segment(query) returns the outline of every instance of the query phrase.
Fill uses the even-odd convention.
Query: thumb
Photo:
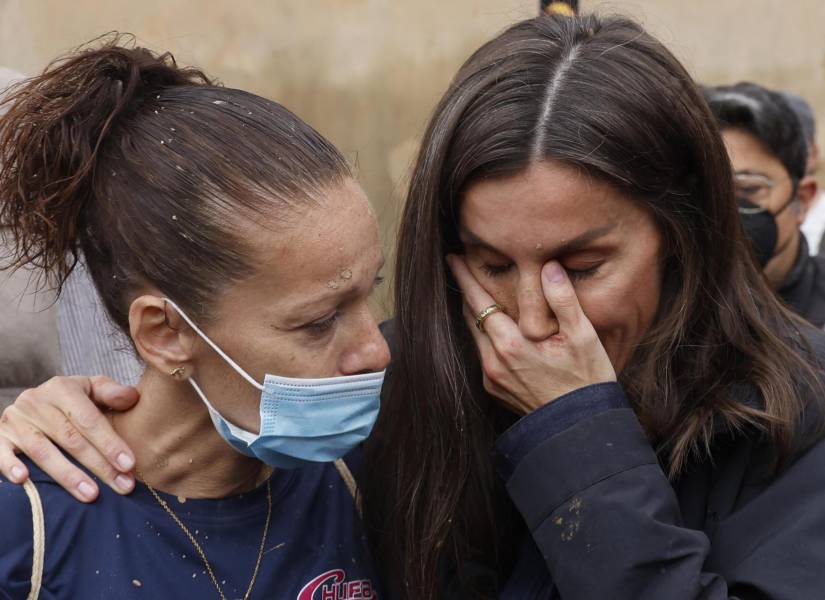
[[[541,274],[542,287],[545,298],[559,323],[559,332],[568,334],[579,327],[583,319],[584,315],[572,284],[563,267],[556,261],[550,261],[543,266]]]
[[[104,376],[88,377],[89,387],[88,392],[92,400],[97,404],[119,411],[123,411],[127,410],[135,405],[139,399],[140,394],[136,388],[120,384],[108,377]]]

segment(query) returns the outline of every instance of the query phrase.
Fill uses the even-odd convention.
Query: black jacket
[[[526,416],[498,439],[498,469],[531,534],[533,543],[526,543],[501,598],[525,600],[532,598],[575,600],[810,600],[825,599],[825,443],[818,436],[776,476],[770,470],[771,450],[755,432],[730,433],[719,429],[708,459],[693,462],[676,482],[668,481],[619,384],[602,384],[580,389]],[[825,357],[825,337],[814,331],[809,338],[819,358]],[[818,420],[817,402],[811,402],[809,425]]]
[[[810,256],[807,242],[804,236],[800,235],[800,243],[799,254],[793,267],[779,290],[779,296],[798,314],[821,330],[825,324],[825,257],[819,255]]]

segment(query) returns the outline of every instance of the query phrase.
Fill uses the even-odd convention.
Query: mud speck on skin
[[[329,280],[326,284],[328,288],[333,289],[338,289],[339,285],[338,281],[333,280]]]
[[[340,278],[344,280],[348,280],[352,279],[353,274],[351,270],[352,269],[345,268],[340,271],[339,276]]]
[[[187,500],[187,498],[182,496],[178,496],[177,498],[178,502],[182,504],[186,502]]]

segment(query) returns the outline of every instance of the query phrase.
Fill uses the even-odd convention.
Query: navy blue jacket
[[[524,546],[501,599],[628,600],[812,600],[825,598],[825,442],[820,440],[797,455],[777,476],[770,470],[771,450],[756,432],[731,433],[720,429],[715,436],[709,459],[694,461],[674,483],[668,480],[619,384],[598,384],[574,391],[520,420],[497,440],[497,468],[532,537]],[[823,338],[817,333],[813,341],[821,348]]]

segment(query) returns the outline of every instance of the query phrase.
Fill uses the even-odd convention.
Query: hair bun
[[[145,100],[169,87],[211,84],[210,80],[199,70],[179,68],[171,54],[156,55],[150,51],[136,46],[134,36],[112,32],[52,62],[41,74],[13,86],[0,105],[9,110],[0,122],[0,227],[8,229],[14,238],[13,266],[28,263],[57,275],[58,286],[76,263],[79,236],[82,232],[84,208],[94,199],[92,180],[100,150],[119,122],[138,110]]]

